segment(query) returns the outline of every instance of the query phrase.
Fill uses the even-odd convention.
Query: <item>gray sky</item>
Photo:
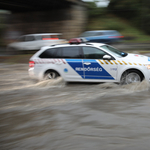
[[[96,0],[100,2],[97,2],[97,6],[102,7],[107,7],[109,3],[109,0]],[[95,0],[81,0],[87,2],[93,1]]]

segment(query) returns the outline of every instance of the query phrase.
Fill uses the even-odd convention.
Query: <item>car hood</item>
[[[149,57],[142,55],[138,54],[134,54],[128,53],[128,55],[122,59],[125,61],[126,60],[133,62],[143,63],[148,64],[149,63],[150,65],[150,57]]]

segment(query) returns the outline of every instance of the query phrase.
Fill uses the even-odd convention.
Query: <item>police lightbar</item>
[[[69,43],[72,44],[78,44],[87,42],[87,40],[83,38],[73,38],[69,40]]]

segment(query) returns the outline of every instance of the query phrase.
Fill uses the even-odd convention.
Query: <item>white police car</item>
[[[150,82],[150,57],[145,56],[136,54],[132,54],[119,51],[111,46],[105,44],[95,43],[88,43],[84,42],[80,39],[71,39],[70,44],[54,45],[42,48],[30,58],[29,65],[29,75],[38,79],[52,79],[56,78],[60,75],[65,81],[72,82],[70,81],[77,82],[116,82],[124,84],[129,84],[135,82],[139,82],[145,79]]]

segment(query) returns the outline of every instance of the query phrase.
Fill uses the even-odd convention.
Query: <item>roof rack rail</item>
[[[67,43],[61,43],[57,44],[49,45],[52,46],[63,45],[69,44]]]
[[[94,44],[88,43],[85,44],[88,45],[92,45]]]

